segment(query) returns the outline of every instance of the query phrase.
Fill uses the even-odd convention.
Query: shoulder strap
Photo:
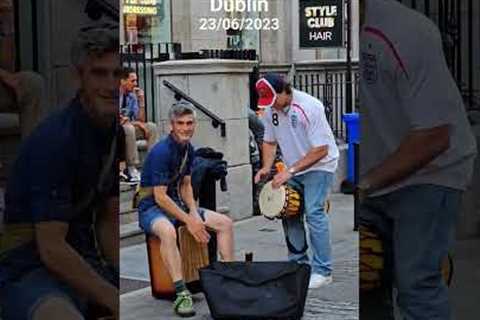
[[[180,167],[176,171],[173,177],[169,180],[169,184],[175,181],[183,171],[185,168],[187,162],[189,150],[187,145]]]
[[[116,135],[114,135],[110,146],[110,150],[107,158],[103,165],[99,175],[98,181],[95,189],[90,190],[88,194],[83,198],[78,203],[73,210],[75,215],[83,211],[94,201],[96,193],[103,191],[106,181],[111,170],[115,160],[116,150]]]
[[[153,195],[153,188],[151,187],[143,187],[139,186],[135,192],[135,194],[133,204],[133,208],[137,208],[139,203],[145,198]],[[188,147],[187,147],[180,166],[175,172],[175,173],[172,178],[168,181],[168,185],[169,185],[175,181],[179,176],[184,169],[187,163],[188,155]]]

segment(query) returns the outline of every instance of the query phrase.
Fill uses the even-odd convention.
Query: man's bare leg
[[[190,293],[186,287],[183,279],[181,258],[177,244],[177,239],[175,227],[172,224],[168,219],[157,219],[153,224],[152,229],[155,235],[159,237],[161,242],[160,249],[160,253],[164,263],[174,283],[176,294],[177,296],[173,304],[175,312],[182,317],[187,317],[194,316],[195,312],[193,308],[193,301]]]
[[[226,216],[210,210],[205,210],[205,225],[210,228],[216,231],[217,237],[217,243],[218,247],[222,260],[226,262],[230,261],[234,261],[234,244],[233,227],[233,223],[231,219]]]
[[[152,229],[153,233],[161,240],[160,249],[160,253],[163,261],[173,281],[176,282],[183,279],[182,268],[181,256],[177,244],[177,237],[175,228],[171,222],[167,219],[157,219],[153,224]]]
[[[139,157],[136,142],[135,127],[130,123],[124,123],[123,127],[125,134],[126,159],[127,168],[128,167],[135,166],[139,164]]]
[[[145,127],[147,128],[149,135],[147,142],[148,146],[148,150],[149,150],[154,146],[158,139],[158,129],[156,124],[151,122],[147,122],[146,124],[145,122]]]

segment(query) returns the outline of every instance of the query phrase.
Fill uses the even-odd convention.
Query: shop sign
[[[299,30],[300,48],[343,47],[343,12],[344,0],[300,0]]]
[[[157,4],[157,0],[124,0],[123,11],[124,14],[150,15],[157,15],[158,13]]]

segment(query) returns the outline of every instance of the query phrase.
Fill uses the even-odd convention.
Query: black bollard
[[[355,168],[354,183],[355,187],[359,182],[359,166],[360,168],[359,159],[359,152],[360,147],[358,142],[353,144],[354,148],[354,162]],[[358,196],[358,192],[354,191],[354,231],[358,231],[358,223],[359,207],[360,205]]]
[[[202,186],[199,192],[199,203],[200,207],[214,211],[216,211],[216,182],[214,178],[209,175],[207,175],[203,181]],[[217,249],[216,234],[213,232],[209,232],[211,238],[208,245],[209,255],[209,259],[210,263],[214,262],[218,260],[217,255]]]

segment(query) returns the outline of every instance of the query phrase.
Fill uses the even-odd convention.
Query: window
[[[250,30],[245,29],[243,30],[232,30],[234,29],[227,30],[227,49],[254,49],[258,51],[260,47],[259,42],[259,31],[253,28]],[[242,19],[242,18],[254,20],[259,17],[258,12],[244,12],[242,13],[227,13],[227,17],[230,19]]]
[[[171,0],[122,0],[122,10],[124,30],[124,42],[128,44],[135,44],[158,43],[171,42]]]

